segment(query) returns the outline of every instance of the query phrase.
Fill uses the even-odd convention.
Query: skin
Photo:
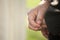
[[[46,29],[47,27],[44,19],[44,15],[48,8],[50,4],[50,2],[46,0],[45,0],[46,2],[44,4],[40,5],[37,7],[31,10],[28,14],[28,18],[29,26],[28,25],[29,29],[36,31],[41,31],[43,35],[47,38],[48,38],[48,30]]]

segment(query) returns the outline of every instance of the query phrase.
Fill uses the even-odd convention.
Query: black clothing
[[[60,12],[56,12],[54,11],[55,9],[54,8],[50,6],[47,11],[45,15],[45,19],[48,30],[50,32],[54,34],[56,34],[60,33]]]
[[[48,40],[60,40],[60,12],[55,11],[55,9],[59,9],[60,11],[60,7],[59,3],[60,5],[60,0],[57,1],[59,2],[58,5],[54,5],[56,6],[50,5],[50,6],[47,11],[45,15],[45,19],[47,27],[49,33],[48,38]],[[49,0],[52,2],[54,0]]]
[[[53,6],[52,4],[51,6],[56,8],[59,9],[60,9],[60,0],[58,0],[58,5]],[[53,2],[53,0],[50,1]]]
[[[60,12],[56,12],[55,9],[57,8],[52,6],[50,6],[47,11],[45,15],[45,20],[47,25],[48,31],[54,34],[56,34],[60,33]],[[58,6],[57,7],[58,8],[60,8],[59,3],[60,5],[60,0],[58,0],[59,2]],[[52,2],[53,0],[50,1]]]
[[[56,35],[50,33],[48,38],[50,38],[47,40],[60,40],[60,35],[56,34],[58,35]]]
[[[59,36],[60,32],[60,12],[53,11],[56,9],[54,7],[50,6],[47,11],[45,15],[45,19],[47,27],[49,33],[49,37],[48,40],[60,40],[60,34]]]

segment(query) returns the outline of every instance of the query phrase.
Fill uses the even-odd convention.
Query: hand
[[[44,29],[48,26],[42,26],[47,24],[44,24],[43,18],[44,20],[44,15],[50,5],[50,2],[46,0],[45,0],[46,2],[42,5],[39,6],[34,9],[31,10],[28,14],[29,27],[31,29],[36,31],[41,30],[45,37],[46,32],[47,28],[46,30]]]
[[[42,16],[43,11],[40,11],[42,10],[38,8],[40,7],[38,7],[34,9],[29,12],[28,15],[29,27],[31,29],[36,31],[41,29],[42,28],[41,25],[42,27],[43,18],[43,14]]]
[[[45,21],[43,17],[40,13],[40,10],[38,14],[38,8],[36,8],[32,10],[28,13],[28,16],[29,28],[33,30],[38,31],[39,31],[39,29],[46,38],[48,37],[48,32],[47,27]]]
[[[34,9],[31,10],[28,14],[29,27],[30,29],[34,30],[38,30],[42,28],[41,25],[42,27],[41,23],[42,25],[44,15],[48,8],[50,4],[49,1],[45,0],[45,3],[41,5],[40,5]]]

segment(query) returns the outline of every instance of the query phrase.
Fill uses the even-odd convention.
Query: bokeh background
[[[27,24],[26,19],[27,21],[27,16],[26,18],[27,15],[25,7],[26,3],[25,1],[27,0],[0,0],[0,40],[25,40],[26,34],[25,32],[27,31],[25,29],[27,25],[25,24]]]
[[[39,4],[40,0],[0,0],[0,40],[45,40],[45,39],[40,31],[36,31],[38,32],[28,29],[28,19],[26,18],[28,18],[27,14],[31,9],[35,7]]]
[[[25,40],[48,40],[42,35],[41,31],[35,31],[28,29],[28,26],[27,29],[27,39]],[[41,0],[26,0],[26,7],[28,12],[34,8],[38,6]]]

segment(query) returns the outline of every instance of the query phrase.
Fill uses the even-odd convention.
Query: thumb
[[[41,25],[41,24],[43,20],[43,16],[41,12],[40,14],[40,10],[37,15],[36,22],[37,24]]]
[[[43,16],[41,12],[40,14],[40,10],[37,15],[36,22],[39,26],[40,24],[39,30],[43,29],[42,28],[42,26]]]

